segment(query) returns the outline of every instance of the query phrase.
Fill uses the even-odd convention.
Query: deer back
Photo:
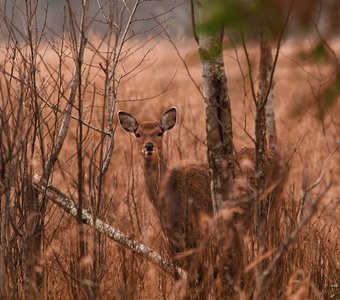
[[[170,249],[173,254],[197,247],[200,237],[200,218],[203,214],[212,215],[213,211],[211,198],[209,172],[207,165],[189,165],[187,166],[175,168],[167,171],[162,180],[157,199],[156,208],[160,217],[162,229],[168,238],[170,243]]]

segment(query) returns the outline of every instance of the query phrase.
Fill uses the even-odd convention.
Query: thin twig
[[[76,98],[77,88],[80,80],[82,64],[84,56],[85,48],[87,40],[86,36],[85,36],[87,15],[88,13],[87,9],[82,11],[81,24],[81,29],[77,49],[77,53],[75,59],[75,69],[69,97],[68,102],[65,109],[63,113],[63,117],[62,124],[59,131],[56,142],[53,149],[46,167],[46,171],[47,177],[52,170],[56,161],[57,161],[60,152],[66,138],[69,127],[71,116],[71,112]],[[86,4],[85,7],[89,7]]]
[[[198,45],[199,45],[199,38],[197,34],[196,28],[195,13],[193,0],[190,0],[190,7],[191,19],[191,23],[192,27],[193,35]]]
[[[194,85],[204,100],[204,96],[199,86],[194,79],[184,59],[179,52],[178,48],[177,47],[169,34],[163,25],[155,18],[155,22],[160,26],[167,38],[174,48],[177,54],[184,66],[186,70],[187,74]]]
[[[252,75],[252,68],[250,60],[245,41],[243,33],[241,31],[242,43],[246,58],[248,67],[249,78],[250,82],[251,90],[254,103],[256,104],[256,96],[255,92],[254,83]]]
[[[295,0],[291,1],[291,5],[287,15],[285,21],[284,25],[282,29],[278,40],[277,43],[276,51],[272,68],[269,81],[268,87],[264,100],[261,104],[261,105],[263,108],[266,104],[270,93],[274,75],[276,68],[277,63],[281,47],[282,40],[287,27],[290,16],[295,3]]]

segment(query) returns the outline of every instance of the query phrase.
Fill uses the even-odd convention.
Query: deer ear
[[[139,124],[135,118],[131,115],[128,113],[121,111],[120,110],[117,114],[119,119],[120,125],[124,130],[130,133],[134,133],[137,129],[139,125]]]
[[[172,108],[165,112],[162,116],[160,120],[160,127],[165,131],[172,129],[175,125],[176,123],[176,117],[177,111],[176,107],[172,107]]]

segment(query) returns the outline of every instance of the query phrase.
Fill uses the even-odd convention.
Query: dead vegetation
[[[140,156],[133,140],[118,129],[114,112],[123,109],[144,120],[159,120],[162,112],[175,104],[179,112],[177,125],[164,141],[164,154],[170,167],[207,162],[204,111],[201,95],[188,77],[178,57],[165,40],[156,46],[152,40],[124,42],[118,56],[109,51],[111,32],[104,38],[90,35],[85,42],[71,36],[41,41],[27,37],[19,42],[13,35],[1,44],[1,73],[0,144],[1,200],[0,277],[2,298],[83,299],[179,299],[184,292],[180,281],[137,254],[106,238],[104,234],[83,225],[81,210],[85,209],[96,219],[101,220],[155,250],[165,259],[170,259],[166,240],[156,213],[145,192]],[[301,45],[291,38],[282,47],[275,76],[276,127],[282,165],[289,165],[289,172],[271,203],[272,212],[267,220],[269,241],[265,251],[258,257],[254,221],[249,205],[255,198],[243,192],[251,190],[253,159],[245,149],[254,148],[255,111],[245,73],[247,62],[240,49],[226,49],[224,55],[232,110],[234,143],[239,152],[235,190],[242,198],[222,210],[219,218],[201,216],[200,225],[206,237],[195,251],[200,254],[198,262],[203,268],[202,286],[195,287],[198,291],[203,287],[214,298],[221,296],[223,279],[216,270],[223,265],[223,258],[235,261],[235,272],[242,270],[240,277],[230,278],[230,285],[237,298],[249,299],[261,280],[266,299],[336,299],[340,292],[339,250],[340,140],[340,106],[338,100],[324,110],[320,121],[319,106],[323,90],[334,76],[331,63],[300,59],[301,51],[310,52],[309,44]],[[35,173],[40,174],[76,203],[77,212],[74,218],[60,210],[43,193],[38,195],[31,185]],[[70,115],[70,126],[57,160],[51,164],[51,154],[57,144],[63,117],[73,89],[76,94]],[[178,47],[180,53],[188,53],[188,65],[195,82],[200,82],[200,67],[195,47],[189,43]],[[228,249],[228,244],[233,238],[241,240],[239,249]],[[256,64],[260,54],[254,46],[249,51]],[[278,183],[275,179],[263,193],[270,194]],[[217,256],[220,243],[226,248],[226,257]],[[237,261],[235,251],[244,251],[244,261]],[[339,54],[339,41],[335,40],[329,45]],[[261,262],[269,273],[256,273]],[[215,231],[224,234],[221,240],[216,238]],[[273,169],[273,178],[283,170]],[[113,158],[106,166],[108,154]],[[73,79],[75,74],[81,74],[78,80]]]

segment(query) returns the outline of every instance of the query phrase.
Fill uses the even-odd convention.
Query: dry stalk
[[[305,213],[301,219],[297,227],[288,235],[286,239],[283,243],[278,251],[272,259],[267,267],[258,275],[256,283],[256,287],[254,295],[254,300],[262,299],[262,292],[267,280],[269,276],[276,266],[278,262],[281,258],[288,250],[290,246],[296,242],[298,235],[316,213],[318,205],[325,194],[330,188],[332,184],[331,183],[327,183],[323,190],[316,198],[311,204],[309,208]],[[316,182],[310,187],[305,192],[307,193],[312,189],[317,186],[320,182],[318,178]]]

